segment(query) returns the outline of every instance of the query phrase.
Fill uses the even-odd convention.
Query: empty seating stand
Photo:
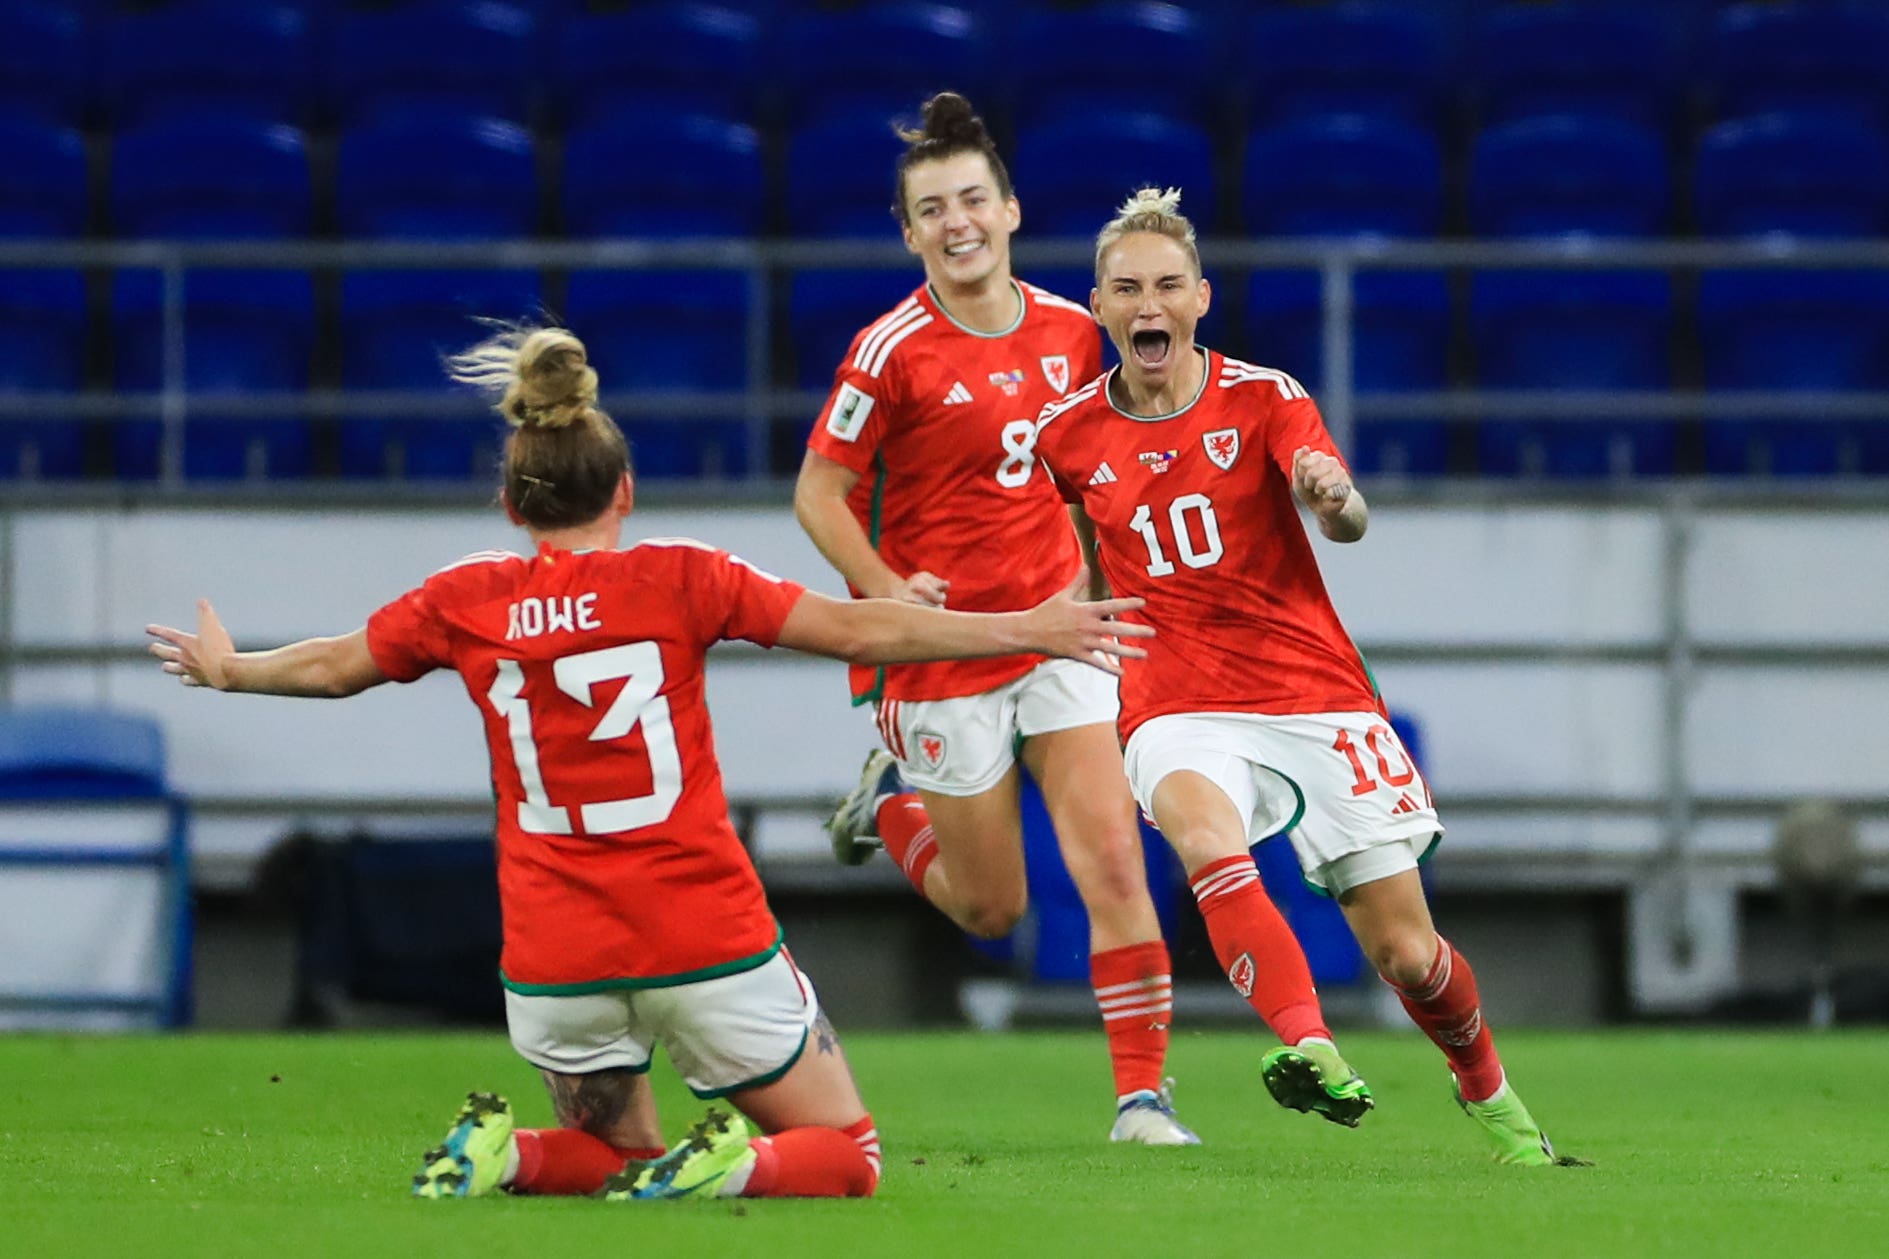
[[[167,784],[162,731],[149,717],[101,709],[31,707],[0,710],[0,906],[8,944],[0,953],[0,1027],[108,1028],[185,1025],[191,1018],[191,937],[186,804]]]

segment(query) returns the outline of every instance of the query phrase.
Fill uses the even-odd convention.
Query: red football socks
[[[885,849],[921,895],[925,894],[924,882],[926,872],[937,855],[935,836],[922,802],[916,794],[910,792],[889,797],[880,805],[876,815],[878,834]]]
[[[1503,1069],[1489,1029],[1482,1016],[1475,978],[1468,961],[1439,935],[1437,954],[1423,980],[1409,989],[1392,984],[1409,1016],[1444,1052],[1466,1101],[1482,1101],[1494,1095],[1503,1083]]]
[[[1216,955],[1229,980],[1285,1045],[1294,1045],[1311,1036],[1330,1040],[1304,953],[1296,937],[1267,895],[1251,855],[1242,854],[1213,861],[1191,873],[1190,882]]]
[[[802,1127],[751,1140],[757,1157],[741,1197],[866,1197],[876,1190],[881,1164],[879,1139],[870,1115],[847,1128]]]
[[[621,1149],[579,1129],[521,1129],[514,1132],[520,1162],[510,1186],[514,1192],[543,1195],[584,1195],[596,1192],[609,1177],[623,1170],[630,1160],[648,1161],[660,1157],[664,1151],[659,1147],[651,1149]]]
[[[1158,939],[1092,953],[1090,967],[1093,987],[1104,1021],[1118,1098],[1143,1090],[1160,1090],[1172,1012],[1172,984],[1169,954],[1164,941]]]

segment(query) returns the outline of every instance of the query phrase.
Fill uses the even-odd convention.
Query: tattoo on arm
[[[610,1068],[583,1075],[565,1075],[546,1071],[542,1072],[559,1125],[597,1134],[611,1132],[626,1114],[632,1097],[636,1073],[623,1068]]]

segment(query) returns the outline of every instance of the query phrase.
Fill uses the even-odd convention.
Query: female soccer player
[[[810,440],[795,494],[796,513],[805,531],[858,595],[979,611],[1023,609],[1064,586],[1082,566],[1076,532],[1055,491],[1035,468],[1034,419],[1041,406],[1101,369],[1099,336],[1086,309],[1012,277],[1008,244],[1022,217],[1008,174],[983,124],[963,97],[944,92],[924,104],[922,130],[903,131],[894,207],[907,247],[923,261],[926,283],[855,338]],[[997,939],[1014,927],[1027,905],[1016,748],[1042,792],[1067,866],[1090,916],[1091,975],[1113,1063],[1117,1107],[1110,1139],[1169,1146],[1199,1142],[1173,1115],[1163,1075],[1172,1002],[1169,958],[1148,887],[1140,836],[1113,729],[1118,704],[1110,678],[1070,662],[1017,655],[986,661],[853,670],[855,704],[873,703],[885,748],[869,757],[857,788],[829,824],[840,861],[858,864],[875,836],[921,894],[973,935]]]
[[[446,668],[458,671],[483,717],[493,770],[504,941],[500,967],[513,1046],[544,1074],[561,1128],[517,1131],[504,1099],[475,1092],[413,1181],[417,1196],[593,1192],[608,1184],[612,1197],[870,1195],[879,1177],[879,1140],[810,982],[788,956],[754,870],[729,823],[704,695],[704,651],[718,640],[739,638],[867,663],[1036,652],[1102,664],[1141,650],[1109,638],[1138,632],[1111,619],[1134,601],[1077,604],[1073,586],[1024,613],[985,617],[882,601],[827,600],[700,542],[668,537],[616,550],[634,495],[625,438],[596,402],[598,382],[579,340],[561,329],[513,329],[452,360],[455,379],[503,392],[498,410],[515,426],[504,447],[502,502],[536,544],[535,556],[482,551],[448,566],[346,635],[239,654],[206,600],[196,633],[151,625],[152,651],[187,685],[278,695],[339,697]],[[658,1041],[698,1097],[726,1097],[766,1135],[752,1137],[742,1120],[714,1111],[665,1157],[646,1071]]]
[[[1283,830],[1289,835],[1307,881],[1335,896],[1370,961],[1449,1061],[1458,1100],[1491,1140],[1500,1163],[1553,1164],[1555,1153],[1504,1075],[1468,963],[1433,927],[1417,869],[1443,831],[1426,785],[1393,731],[1371,677],[1330,603],[1297,509],[1302,502],[1327,538],[1344,543],[1363,538],[1369,514],[1307,393],[1294,378],[1195,346],[1194,333],[1212,298],[1177,191],[1143,190],[1098,235],[1093,311],[1120,352],[1122,365],[1043,411],[1036,449],[1060,486],[1088,510],[1108,586],[1146,599],[1136,617],[1162,633],[1146,660],[1124,670],[1121,686],[1125,764],[1134,792],[1183,860],[1225,973],[1286,1043],[1265,1060],[1266,1081],[1280,1102],[1345,1122],[1368,1097],[1334,1058],[1302,953],[1267,902],[1247,846]]]

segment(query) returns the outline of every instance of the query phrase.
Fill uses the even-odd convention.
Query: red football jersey
[[[377,666],[392,680],[410,682],[436,668],[456,669],[484,719],[497,809],[498,872],[503,922],[502,980],[516,992],[665,985],[741,970],[771,957],[781,938],[753,866],[730,823],[704,695],[704,656],[709,644],[738,637],[770,647],[804,588],[765,574],[727,553],[688,539],[651,539],[624,550],[569,552],[543,547],[535,557],[487,551],[463,558],[371,616],[366,639]]]
[[[1044,410],[1037,451],[1069,500],[1081,502],[1095,523],[1101,568],[1115,595],[1144,597],[1147,606],[1127,617],[1158,628],[1145,660],[1123,660],[1121,736],[1154,716],[1186,712],[1254,712],[1280,714],[1377,709],[1374,684],[1328,597],[1291,488],[1292,453],[1301,445],[1338,455],[1316,407],[1298,381],[1282,372],[1207,352],[1203,388],[1194,400],[1169,416],[1134,417],[1112,405],[1106,375]]]
[[[862,474],[848,502],[886,564],[903,577],[926,570],[949,581],[948,608],[997,613],[1031,607],[1070,583],[1081,564],[1079,547],[1057,490],[1035,469],[1035,419],[1043,406],[1101,369],[1099,332],[1087,309],[1021,282],[1022,310],[1016,324],[1000,334],[976,333],[956,323],[925,286],[856,336],[810,438],[810,449]],[[1039,655],[853,669],[855,697],[924,700],[978,694],[1021,676],[1042,659]]]

